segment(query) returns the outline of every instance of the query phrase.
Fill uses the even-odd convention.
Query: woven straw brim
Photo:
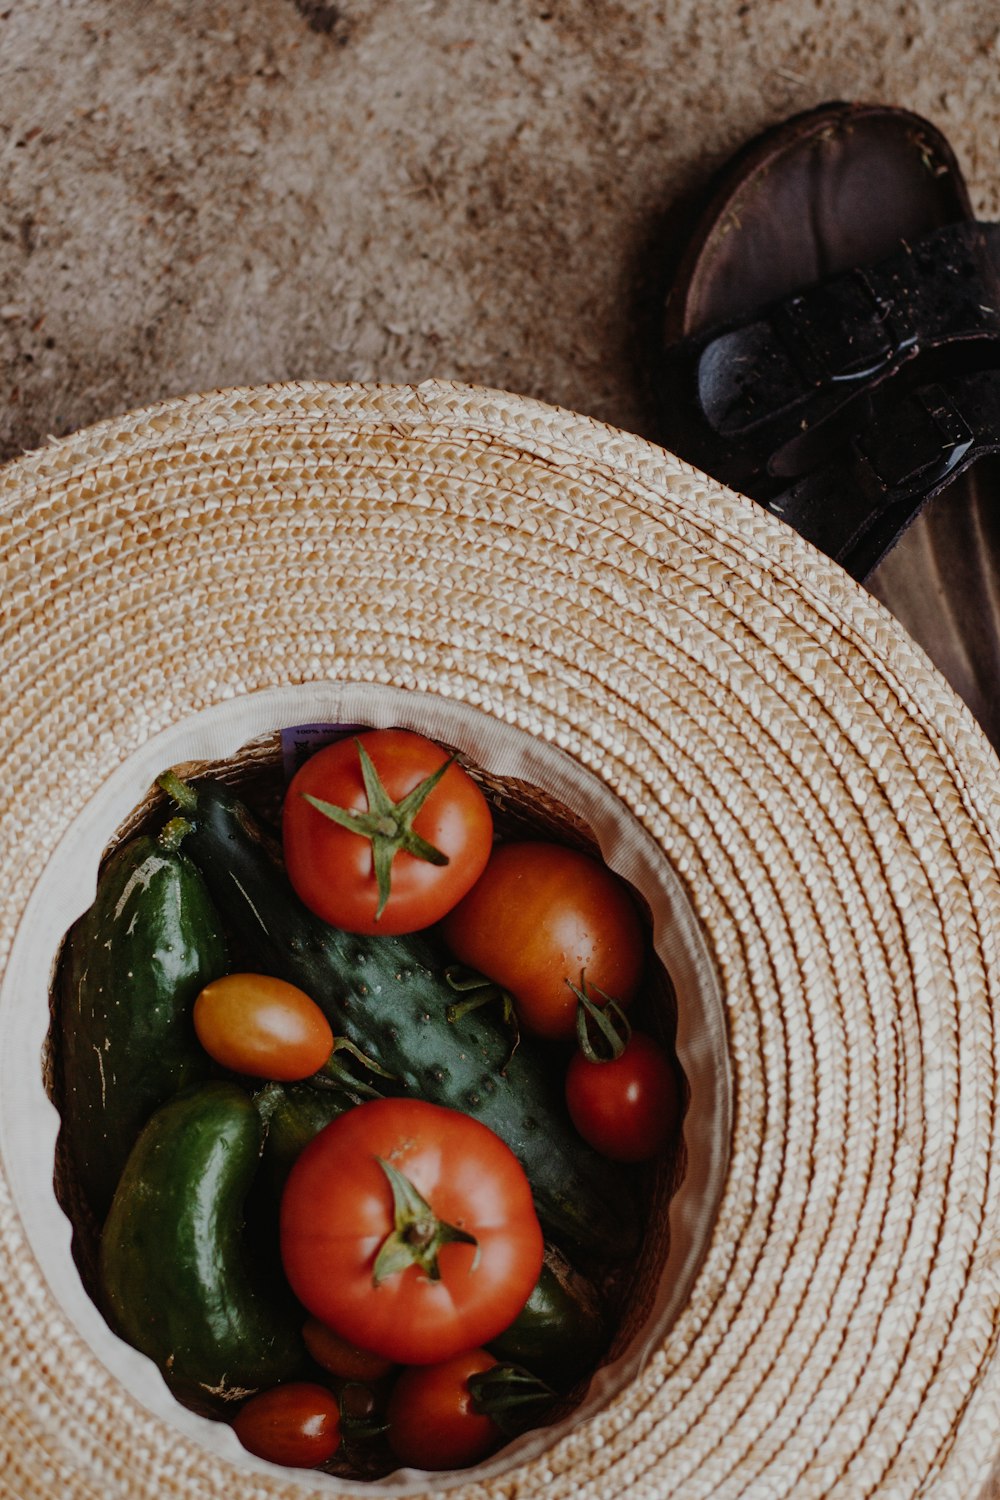
[[[969,1500],[987,1485],[1000,1434],[997,1037],[1000,839],[995,758],[965,710],[882,609],[780,524],[649,444],[570,414],[499,393],[435,384],[411,388],[285,386],[179,401],[92,429],[23,459],[0,473],[3,579],[3,876],[0,924],[4,1018],[13,1012],[11,970],[36,889],[87,799],[160,734],[229,698],[324,680],[388,685],[463,703],[563,750],[615,794],[666,856],[691,904],[720,983],[732,1080],[732,1143],[720,1203],[686,1302],[638,1372],[598,1410],[516,1464],[455,1481],[462,1500],[521,1496],[707,1500],[887,1496]],[[48,1251],[30,1241],[17,1185],[52,1168],[15,1159],[5,1126],[0,1201],[0,1493],[21,1499],[336,1495],[344,1484],[240,1464],[148,1410],[99,1360],[42,1271]]]

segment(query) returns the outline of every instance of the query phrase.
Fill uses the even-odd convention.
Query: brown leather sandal
[[[949,145],[928,121],[890,106],[832,103],[795,117],[748,144],[717,177],[680,259],[667,303],[664,348],[658,383],[662,443],[681,456],[768,507],[868,585],[919,641],[1000,746],[1000,426],[1000,226],[975,224],[965,183]]]

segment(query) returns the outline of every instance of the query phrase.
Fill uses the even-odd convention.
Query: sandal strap
[[[892,255],[874,265],[849,270],[758,310],[750,319],[718,326],[667,348],[663,368],[665,409],[683,429],[685,458],[756,499],[782,467],[779,451],[827,421],[920,354],[973,340],[996,340],[1000,335],[1000,225],[961,221],[935,230],[912,245],[904,241]],[[690,425],[690,393],[695,393],[694,425]]]
[[[867,577],[928,500],[979,459],[1000,452],[1000,369],[960,375],[905,391],[890,385],[873,397],[870,421],[846,443],[838,459],[823,466],[763,504],[862,582]]]

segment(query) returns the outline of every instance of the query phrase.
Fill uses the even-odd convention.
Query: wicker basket
[[[650,962],[631,1017],[674,1054],[677,1020],[676,998],[671,978],[655,949],[667,947],[679,921],[690,925],[691,960],[700,976],[696,987],[685,983],[687,1009],[710,1011],[721,1030],[721,1006],[705,953],[698,951],[691,914],[658,850],[644,838],[625,809],[571,762],[514,731],[497,736],[492,720],[463,705],[421,697],[415,704],[407,693],[368,684],[342,690],[343,709],[353,729],[366,723],[433,730],[441,744],[458,756],[487,796],[498,835],[505,838],[544,838],[600,857],[610,848],[617,873],[630,884],[648,935]],[[600,1287],[610,1333],[595,1382],[592,1370],[581,1371],[581,1382],[559,1402],[546,1427],[578,1420],[581,1403],[596,1408],[633,1375],[650,1343],[660,1341],[685,1292],[675,1263],[667,1274],[671,1199],[685,1178],[684,1138],[645,1168],[631,1170],[645,1228],[640,1254],[626,1262],[586,1266]],[[308,750],[336,735],[339,726],[312,723],[257,737],[221,761],[186,760],[171,767],[188,780],[218,779],[235,789],[259,817],[276,827],[289,774]],[[101,1307],[98,1267],[100,1227],[74,1180],[65,1129],[61,1128],[55,1144],[54,1188],[57,1202],[72,1224],[72,1255],[85,1292]],[[129,837],[158,828],[172,809],[155,784],[116,828],[101,859]],[[46,1042],[43,1073],[47,1095],[59,1113],[65,1079],[60,1066],[58,1008],[63,986],[56,982],[51,992],[53,1019]],[[700,1113],[723,1142],[728,1116],[728,1072],[723,1061],[712,1089],[699,1079]],[[707,1226],[720,1182],[697,1185],[701,1216]],[[339,1454],[326,1468],[332,1475],[367,1478]],[[79,874],[76,865],[66,868],[67,900]],[[168,1421],[178,1416],[169,1400],[157,1404]],[[525,1450],[549,1439],[545,1433],[519,1444]],[[543,786],[520,773],[537,773],[543,767]],[[222,1408],[206,1413],[224,1421],[229,1413]],[[235,722],[243,705],[225,712]],[[217,1434],[227,1452],[230,1438]]]

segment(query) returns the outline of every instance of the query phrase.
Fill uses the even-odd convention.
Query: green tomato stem
[[[371,841],[378,894],[376,921],[383,913],[391,892],[391,867],[396,854],[401,850],[434,865],[442,866],[449,863],[449,857],[415,832],[413,822],[429,796],[456,759],[453,754],[396,804],[392,800],[361,740],[355,739],[368,803],[367,811],[343,808],[307,793],[301,793],[310,805],[339,826]]]
[[[551,1405],[556,1400],[556,1392],[538,1377],[519,1366],[507,1363],[500,1363],[469,1377],[467,1383],[475,1410],[482,1415],[488,1416],[506,1436],[513,1436],[524,1429],[539,1410]]]
[[[594,985],[590,988],[604,997],[606,1003],[603,1007],[596,1005],[587,992],[585,976],[581,974],[582,987],[577,987],[569,978],[565,981],[577,998],[576,1031],[580,1049],[589,1062],[598,1063],[612,1061],[621,1056],[631,1036],[631,1026],[619,1002]],[[603,1050],[599,1050],[591,1036],[591,1023],[595,1029]]]
[[[449,987],[468,998],[450,1003],[446,1008],[445,1015],[448,1022],[453,1023],[462,1019],[468,1014],[485,1005],[498,1004],[502,1005],[502,1020],[510,1035],[511,1045],[500,1071],[502,1076],[520,1044],[520,1027],[514,999],[510,992],[485,976],[459,965],[450,965],[444,969],[444,977]]]
[[[444,1244],[454,1242],[471,1244],[477,1248],[470,1271],[478,1265],[480,1253],[476,1237],[438,1218],[429,1204],[409,1178],[381,1157],[375,1157],[388,1179],[393,1193],[394,1227],[382,1244],[377,1254],[373,1271],[373,1284],[379,1285],[390,1276],[417,1265],[432,1282],[440,1279],[439,1254]]]

